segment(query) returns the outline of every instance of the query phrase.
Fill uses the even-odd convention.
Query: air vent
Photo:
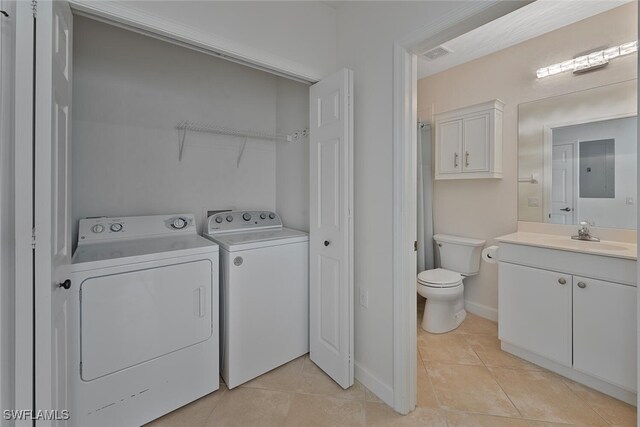
[[[441,45],[426,52],[422,54],[424,58],[430,61],[434,61],[435,60],[451,53],[452,53],[452,51],[444,46]]]

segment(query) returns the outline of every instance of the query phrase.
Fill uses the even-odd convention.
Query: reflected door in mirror
[[[552,163],[552,208],[549,217],[551,223],[562,224],[575,224],[575,182],[574,178],[575,174],[574,148],[573,144],[559,144],[553,146]]]

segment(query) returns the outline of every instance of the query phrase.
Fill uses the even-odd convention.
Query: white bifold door
[[[63,410],[68,409],[67,394],[67,334],[68,292],[65,288],[65,271],[71,257],[70,206],[70,154],[71,130],[72,14],[66,1],[39,1],[37,5],[35,41],[35,177],[35,304],[35,405],[36,409]],[[65,420],[61,419],[52,424],[65,425]],[[46,425],[49,421],[38,421],[37,424]]]
[[[352,96],[353,78],[351,70],[343,69],[310,87],[310,321],[310,359],[345,389],[354,383],[353,338],[353,311],[354,297],[353,274],[353,222],[352,218],[353,192],[352,166],[353,160],[353,115]]]

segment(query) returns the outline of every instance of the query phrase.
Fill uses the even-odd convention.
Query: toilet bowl
[[[417,281],[417,290],[418,294],[426,298],[425,309],[421,325],[423,329],[431,333],[442,333],[450,331],[457,328],[466,317],[466,312],[464,308],[464,288],[462,275],[445,269],[439,268],[433,270],[429,270],[419,273]]]
[[[445,333],[457,328],[467,316],[464,306],[464,290],[463,279],[478,273],[480,265],[480,255],[486,241],[456,236],[437,234],[433,237],[437,244],[441,267],[419,273],[417,279],[417,293],[426,298],[425,307],[421,327],[431,333]]]

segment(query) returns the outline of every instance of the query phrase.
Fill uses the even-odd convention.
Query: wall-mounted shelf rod
[[[538,182],[538,181],[534,174],[532,174],[528,177],[522,177],[518,178],[518,182],[521,183],[526,183],[537,184]]]
[[[240,151],[237,163],[239,165],[247,139],[251,139],[266,140],[276,142],[287,142],[294,143],[301,142],[308,134],[308,129],[298,130],[289,135],[280,134],[276,134],[236,128],[200,123],[184,120],[176,125],[176,129],[181,131],[179,143],[179,161],[181,161],[186,140],[187,131],[207,133],[239,137],[243,138],[243,144]]]

